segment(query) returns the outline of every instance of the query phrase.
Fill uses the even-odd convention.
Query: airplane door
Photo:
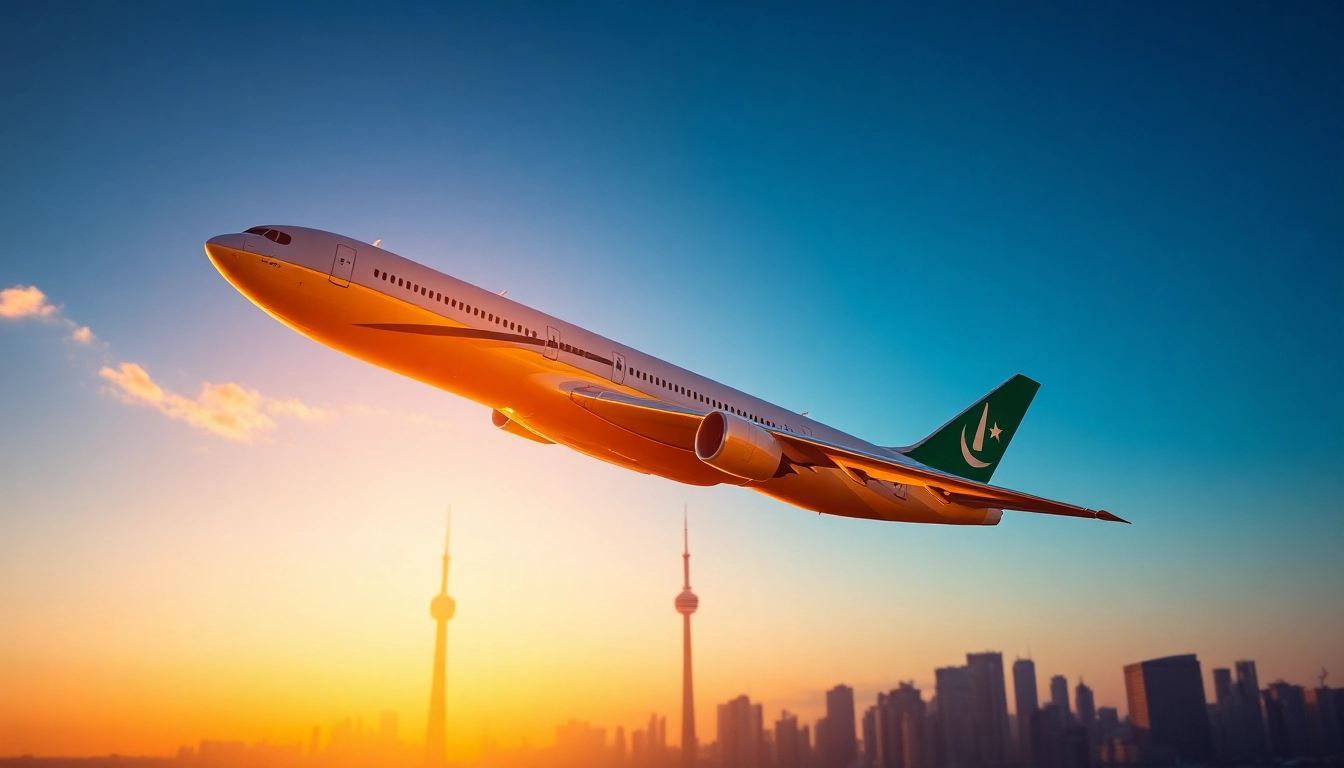
[[[357,253],[355,250],[344,245],[337,245],[330,276],[330,282],[341,287],[349,286]]]
[[[611,378],[614,383],[623,383],[625,376],[625,360],[622,354],[613,352],[612,359],[613,368]]]
[[[547,326],[547,342],[544,351],[544,356],[549,359],[557,361],[560,347],[560,333],[557,329]]]

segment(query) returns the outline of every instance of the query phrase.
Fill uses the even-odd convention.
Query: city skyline
[[[0,144],[0,754],[167,754],[179,745],[214,739],[307,744],[314,725],[399,711],[400,738],[423,743],[433,640],[425,603],[440,578],[445,499],[454,503],[446,756],[471,759],[488,736],[501,750],[549,742],[569,718],[623,728],[628,745],[654,711],[667,718],[669,741],[679,741],[685,620],[669,606],[676,574],[676,510],[697,509],[695,589],[708,598],[694,615],[694,714],[703,740],[716,728],[717,706],[744,694],[765,708],[764,730],[785,710],[812,728],[839,682],[866,705],[912,681],[928,698],[940,671],[966,666],[965,651],[1037,659],[1039,703],[1049,702],[1051,675],[1065,674],[1070,699],[1080,677],[1102,708],[1124,708],[1126,664],[1198,651],[1207,692],[1238,659],[1255,659],[1260,685],[1344,673],[1344,6],[1316,1],[1234,7],[1178,1],[1045,8],[0,3],[0,100],[11,107]],[[996,528],[950,530],[811,515],[735,486],[688,487],[605,466],[497,429],[488,410],[339,355],[283,327],[235,292],[209,263],[201,245],[210,235],[281,222],[346,233],[879,444],[902,445],[1019,371],[1042,384],[994,483],[1110,509],[1132,526],[1007,514]],[[946,671],[946,687],[981,690]]]

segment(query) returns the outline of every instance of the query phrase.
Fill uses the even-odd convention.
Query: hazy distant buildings
[[[1244,741],[1245,759],[1252,761],[1260,761],[1268,758],[1269,754],[1266,730],[1261,704],[1257,670],[1255,662],[1250,660],[1240,660],[1235,663],[1237,701],[1236,718],[1239,722],[1238,728]]]
[[[849,768],[857,757],[857,743],[855,710],[853,689],[844,685],[839,685],[826,693],[826,712],[824,733],[819,726],[818,739],[818,749],[822,768]]]
[[[1188,763],[1205,763],[1210,757],[1210,738],[1202,675],[1198,659],[1194,653],[1151,660],[1129,665],[1124,668],[1126,691],[1134,738],[1144,759],[1158,761],[1173,759]]]
[[[804,768],[807,745],[803,740],[805,729],[799,729],[797,717],[784,710],[780,718],[775,724],[775,764],[777,768]]]
[[[1318,756],[1330,756],[1344,754],[1344,689],[1331,689],[1324,686],[1305,690],[1308,731],[1308,741],[1311,754]]]
[[[753,704],[747,696],[743,695],[718,706],[718,746],[719,758],[722,768],[763,768],[762,752],[763,748],[763,713],[760,703]]]
[[[1010,736],[1004,675],[1001,652],[967,653],[967,665],[971,678],[972,711],[976,763],[983,768],[991,768],[1008,763]]]
[[[1050,686],[1051,698],[1050,703],[1059,708],[1067,720],[1071,713],[1069,701],[1067,679],[1062,675],[1054,675],[1050,681]]]
[[[1032,766],[1030,742],[1030,717],[1039,707],[1035,665],[1032,659],[1019,659],[1014,662],[1013,668],[1015,708],[1017,721],[1018,760],[1022,765]]]
[[[1075,688],[1075,708],[1077,721],[1091,739],[1095,728],[1096,712],[1093,691],[1081,679]]]
[[[878,695],[877,704],[867,712],[865,726],[865,754],[874,768],[928,768],[926,736],[926,706],[921,693],[912,683],[902,683],[897,689]]]
[[[1303,687],[1278,681],[1269,685],[1262,693],[1265,719],[1271,755],[1276,759],[1289,760],[1305,757],[1308,753],[1306,700]]]
[[[935,687],[937,702],[939,740],[938,749],[940,768],[976,768],[976,751],[974,737],[971,670],[964,666],[935,669]]]

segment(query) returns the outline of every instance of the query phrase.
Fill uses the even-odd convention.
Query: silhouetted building
[[[747,696],[743,695],[718,706],[718,750],[722,768],[762,768],[763,724],[762,708],[760,704],[753,704]]]
[[[967,653],[967,663],[971,677],[974,737],[977,763],[985,768],[1003,765],[1008,762],[1010,737],[1005,682],[1001,653],[995,652]]]
[[[689,554],[688,527],[684,518],[684,551],[683,558],[684,582],[682,591],[677,595],[674,602],[676,610],[683,616],[683,691],[681,761],[682,768],[689,768],[696,763],[698,748],[695,725],[692,666],[691,617],[698,608],[698,597],[692,592],[689,577]]]
[[[1091,740],[1095,728],[1096,714],[1093,691],[1081,679],[1075,688],[1075,709],[1078,723]]]
[[[822,768],[849,768],[857,757],[857,742],[854,700],[852,688],[841,684],[826,693],[827,714],[825,720],[824,734],[820,732],[819,724],[818,744]]]
[[[775,726],[775,749],[776,757],[775,764],[777,768],[804,768],[804,762],[806,747],[802,740],[803,733],[806,729],[799,730],[797,717],[784,710]]]
[[[1308,755],[1307,716],[1305,694],[1301,686],[1291,685],[1281,680],[1269,685],[1263,692],[1264,711],[1271,753],[1274,758],[1287,760],[1304,757]]]
[[[1344,698],[1344,690],[1321,687],[1304,691],[1307,714],[1309,752],[1318,757],[1334,756],[1344,754],[1344,713],[1340,709],[1340,703]]]
[[[1033,761],[1030,765],[1036,768],[1086,768],[1089,763],[1090,750],[1086,732],[1081,725],[1072,722],[1069,714],[1056,704],[1051,703],[1029,715],[1030,738],[1033,748]]]
[[[1015,703],[1017,722],[1018,756],[1019,762],[1028,766],[1032,765],[1030,741],[1030,715],[1039,708],[1035,665],[1032,659],[1019,659],[1014,662],[1013,668]]]
[[[1269,758],[1268,742],[1265,723],[1262,711],[1261,695],[1255,661],[1250,660],[1235,661],[1237,703],[1237,718],[1240,722],[1239,732],[1245,749],[1245,760],[1258,761]]]
[[[561,765],[586,766],[605,765],[607,755],[605,729],[592,727],[586,722],[571,720],[567,724],[556,727],[555,746],[556,755]]]
[[[1209,726],[1200,664],[1194,653],[1146,661],[1126,666],[1124,670],[1127,697],[1134,738],[1145,761],[1208,762],[1210,750]]]
[[[1055,705],[1064,716],[1066,723],[1071,715],[1071,710],[1069,702],[1067,679],[1062,675],[1056,675],[1051,678],[1050,684],[1051,698],[1050,703]]]
[[[873,732],[871,737],[865,734],[865,753],[870,757],[875,768],[928,768],[926,737],[926,708],[921,692],[910,683],[901,683],[898,689],[878,696],[878,703],[871,711],[873,715]],[[868,744],[868,738],[872,738],[872,748]]]
[[[976,765],[971,672],[969,667],[948,667],[935,670],[935,686],[938,708],[939,744],[940,768],[972,768]]]
[[[1230,763],[1245,762],[1248,758],[1245,740],[1243,718],[1240,712],[1237,692],[1230,668],[1214,668],[1212,672],[1215,691],[1215,702],[1212,706],[1210,719],[1211,731],[1211,746],[1214,758],[1219,762]]]

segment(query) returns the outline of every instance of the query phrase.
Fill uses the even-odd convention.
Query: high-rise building
[[[719,757],[722,768],[762,768],[763,726],[762,706],[758,703],[753,704],[745,694],[718,706],[718,745]]]
[[[1063,715],[1066,722],[1071,718],[1071,710],[1069,700],[1067,681],[1063,675],[1056,675],[1051,678],[1050,683],[1051,699],[1050,703],[1055,705]]]
[[[826,693],[827,714],[824,739],[818,740],[821,747],[822,768],[848,768],[857,759],[857,746],[856,723],[853,689],[845,685],[841,684]]]
[[[777,768],[804,768],[806,749],[806,745],[802,741],[802,735],[807,728],[799,729],[797,717],[784,710],[775,725],[775,738],[776,764]]]
[[[974,739],[978,764],[987,768],[1003,765],[1008,762],[1010,737],[1005,682],[1001,653],[997,652],[967,653],[967,666],[971,675]]]
[[[1125,666],[1124,673],[1129,711],[1135,740],[1145,760],[1168,760],[1173,758],[1185,763],[1204,763],[1208,761],[1210,749],[1210,737],[1201,667],[1194,653],[1145,661]]]
[[[921,692],[907,681],[888,693],[879,694],[877,705],[871,709],[873,723],[871,736],[865,728],[865,752],[872,756],[871,764],[876,768],[928,768],[927,747],[925,742],[926,724],[926,708]],[[873,742],[870,749],[869,738]]]
[[[1080,679],[1075,689],[1075,707],[1079,724],[1083,727],[1090,737],[1094,733],[1096,713],[1093,690]]]
[[[1263,692],[1264,711],[1272,757],[1282,760],[1291,760],[1308,756],[1308,733],[1306,699],[1304,689],[1300,686],[1292,685],[1282,681],[1277,681],[1269,685]]]
[[[684,544],[683,563],[684,579],[683,588],[674,601],[676,610],[683,616],[683,698],[681,752],[681,765],[685,768],[689,768],[695,764],[698,752],[698,745],[695,726],[692,665],[691,616],[698,609],[698,597],[692,592],[689,579],[689,560],[688,525],[684,516]]]
[[[1017,721],[1018,757],[1019,762],[1027,766],[1032,765],[1030,743],[1030,715],[1039,708],[1035,665],[1033,659],[1017,659],[1014,663],[1013,668],[1015,707]]]
[[[1256,664],[1253,660],[1238,660],[1235,664],[1239,730],[1242,736],[1247,759],[1254,761],[1261,761],[1269,758],[1269,751]]]
[[[1322,679],[1322,686],[1304,690],[1308,724],[1308,740],[1311,754],[1320,757],[1332,756],[1344,754],[1344,721],[1338,706],[1344,690],[1325,687]]]
[[[971,674],[969,667],[943,667],[935,670],[935,686],[942,743],[939,750],[942,764],[941,768],[972,768],[976,765]]]
[[[431,602],[431,616],[436,622],[436,633],[428,724],[425,743],[426,763],[431,766],[440,766],[446,762],[446,657],[447,623],[455,614],[455,601],[447,593],[449,566],[450,519],[442,558],[441,591]]]

